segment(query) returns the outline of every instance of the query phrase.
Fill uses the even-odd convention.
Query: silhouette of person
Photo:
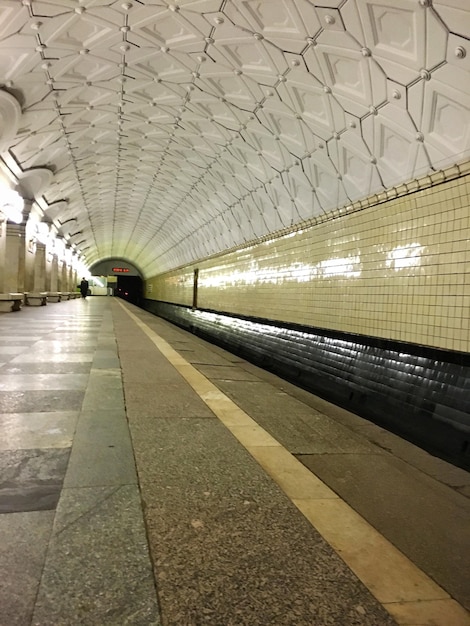
[[[81,282],[80,285],[80,290],[82,298],[86,298],[87,294],[88,296],[89,282],[83,277]]]

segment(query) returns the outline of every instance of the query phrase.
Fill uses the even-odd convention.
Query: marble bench
[[[20,310],[23,303],[24,297],[24,293],[0,293],[0,312],[9,312],[16,311]]]
[[[54,302],[52,303],[60,302],[61,300],[62,293],[60,292],[54,292],[51,291],[47,292],[47,302]]]
[[[47,303],[47,292],[25,292],[25,304],[29,306],[45,306]]]
[[[61,292],[61,300],[68,300],[72,297],[71,296],[70,292],[63,292],[65,291]]]

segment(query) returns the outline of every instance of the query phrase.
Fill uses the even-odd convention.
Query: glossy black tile
[[[156,301],[146,300],[144,308],[283,377],[316,394],[338,404],[407,438],[433,453],[464,467],[470,467],[470,373],[470,355],[434,349],[424,346],[338,332],[276,323],[269,320],[239,318],[211,311],[203,311]]]

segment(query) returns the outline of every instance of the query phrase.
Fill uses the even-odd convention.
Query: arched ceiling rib
[[[0,0],[0,120],[0,150],[4,164],[25,181],[32,179],[27,170],[54,172],[45,189],[37,191],[51,208],[45,211],[59,225],[76,218],[69,229],[61,230],[66,239],[79,231],[89,264],[110,257],[127,257],[149,276],[317,216],[383,189],[468,158],[470,145],[470,5],[464,0],[197,0],[166,2],[158,0]]]

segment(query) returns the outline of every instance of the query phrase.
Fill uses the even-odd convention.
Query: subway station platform
[[[470,623],[470,475],[358,417],[332,405],[128,303],[109,297],[89,297],[1,315],[0,319],[0,626],[132,625],[137,626],[392,626],[462,626]]]

